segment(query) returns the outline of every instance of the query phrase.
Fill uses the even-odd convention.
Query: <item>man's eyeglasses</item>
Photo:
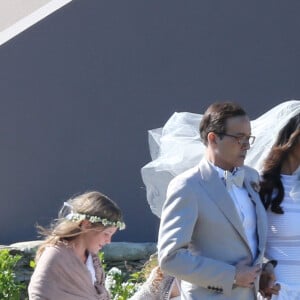
[[[220,133],[214,132],[217,134],[221,136],[228,136],[233,138],[236,139],[237,142],[241,145],[247,145],[245,144],[253,145],[254,142],[256,137],[254,136],[237,136],[229,134],[224,133]]]

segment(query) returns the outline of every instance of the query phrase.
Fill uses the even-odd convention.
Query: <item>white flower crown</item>
[[[69,202],[64,202],[63,206],[60,212],[59,213],[59,217],[74,222],[80,221],[87,220],[92,223],[102,223],[103,226],[111,226],[116,227],[120,230],[124,230],[126,226],[124,222],[120,221],[111,221],[105,218],[102,218],[98,216],[93,216],[91,215],[74,212],[73,206],[68,203]],[[65,211],[66,208],[68,212]]]
[[[126,226],[124,222],[118,221],[111,221],[105,218],[103,218],[96,216],[86,215],[88,214],[74,213],[73,212],[69,214],[64,218],[70,221],[75,222],[80,221],[87,220],[92,223],[102,223],[103,226],[111,226],[116,227],[120,230],[126,229],[125,228]]]

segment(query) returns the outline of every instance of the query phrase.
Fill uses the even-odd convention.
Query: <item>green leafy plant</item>
[[[105,273],[106,271],[106,266],[107,268],[104,257],[104,252],[99,252],[99,254],[98,254],[102,267],[104,271]]]
[[[21,259],[21,255],[11,255],[8,250],[0,250],[0,299],[19,300],[22,291],[26,288],[24,284],[17,282],[16,277],[15,271],[14,269],[17,263]]]
[[[137,290],[145,278],[144,277],[142,271],[137,272],[127,271],[122,272],[118,267],[113,267],[108,270],[107,271],[108,267],[105,261],[104,252],[99,252],[99,258],[101,262],[104,271],[106,275],[105,286],[111,296],[111,300],[126,300],[132,296]]]
[[[141,277],[140,274],[142,272],[136,272],[129,275],[129,279],[119,268],[113,267],[107,272],[106,277],[105,285],[108,291],[110,292],[112,300],[125,300],[131,297],[137,290],[140,284]]]
[[[36,265],[36,262],[34,260],[30,260],[29,264],[30,268],[35,269]]]

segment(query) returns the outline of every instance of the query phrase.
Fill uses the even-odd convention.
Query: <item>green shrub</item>
[[[122,273],[122,272],[119,268],[113,267],[107,272],[106,277],[105,285],[111,296],[112,300],[125,300],[131,297],[137,290],[140,284],[140,272],[138,272],[130,274],[128,279],[126,274]]]
[[[131,271],[123,272],[118,267],[113,267],[107,270],[108,267],[105,263],[104,253],[100,251],[99,257],[106,275],[105,286],[111,296],[111,300],[125,300],[129,298],[134,295],[140,285],[144,281],[144,277],[142,271],[136,272],[129,272]]]
[[[19,300],[21,296],[21,294],[26,288],[24,284],[17,282],[16,277],[15,271],[14,269],[17,263],[21,259],[21,255],[11,255],[8,250],[0,250],[0,299]]]

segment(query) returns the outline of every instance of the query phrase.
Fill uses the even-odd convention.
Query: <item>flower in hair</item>
[[[102,223],[103,226],[109,226],[116,227],[120,230],[126,229],[125,228],[126,226],[124,222],[120,221],[111,221],[105,218],[102,218],[98,216],[93,216],[85,214],[77,213],[73,213],[68,214],[65,218],[70,221],[75,222],[80,221],[87,220],[92,223]]]

